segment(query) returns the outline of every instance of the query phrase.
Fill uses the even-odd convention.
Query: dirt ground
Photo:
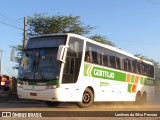
[[[11,110],[26,111],[24,110],[31,111],[115,111],[142,111],[160,111],[160,82],[156,82],[155,91],[155,99],[149,105],[141,106],[136,106],[124,103],[112,104],[100,103],[102,104],[96,104],[89,108],[79,108],[75,106],[67,106],[63,105],[57,108],[49,108],[43,103],[41,104],[31,100],[32,101],[24,100],[18,100],[24,105],[19,104],[15,104],[17,101],[15,96],[12,96],[11,99],[6,100],[1,92],[0,93],[0,104],[1,102],[0,110]],[[54,120],[108,120],[106,119],[113,120],[152,120],[160,120],[160,117],[89,117],[85,116],[87,117],[53,117],[35,118],[0,118],[0,119],[11,120],[49,120],[53,119]],[[7,100],[10,104],[8,104],[8,108],[3,107],[3,105],[7,104]],[[27,103],[26,106],[22,103]],[[12,100],[14,104],[11,104]],[[5,103],[3,104],[4,101],[2,100],[5,100]],[[28,103],[32,103],[33,104],[28,104]],[[35,105],[37,104],[38,106]]]

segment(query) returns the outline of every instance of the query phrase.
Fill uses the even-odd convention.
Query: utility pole
[[[23,47],[24,49],[26,45],[26,41],[27,29],[27,17],[24,17],[24,34],[23,43]]]

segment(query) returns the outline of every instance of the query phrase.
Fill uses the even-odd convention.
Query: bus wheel
[[[136,95],[135,102],[137,104],[141,104],[142,100],[141,93],[139,90]]]
[[[59,105],[60,103],[61,102],[56,102],[46,101],[46,105],[50,107],[55,107]]]
[[[82,98],[82,102],[78,102],[78,106],[82,108],[83,107],[89,107],[94,101],[94,95],[92,91],[90,90],[92,89],[87,88],[84,92]]]
[[[146,92],[143,92],[142,97],[142,102],[144,102],[144,104],[147,100],[147,96]]]

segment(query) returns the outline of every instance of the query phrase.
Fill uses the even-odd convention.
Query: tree
[[[90,39],[94,40],[95,41],[99,42],[103,44],[107,44],[114,47],[116,46],[113,42],[109,41],[105,36],[102,36],[97,34],[95,35],[90,37]]]
[[[94,27],[90,25],[84,25],[80,20],[80,16],[76,16],[68,15],[70,16],[59,15],[51,16],[47,16],[44,14],[34,14],[33,17],[28,17],[28,23],[27,21],[28,27],[28,36],[39,35],[45,34],[60,33],[73,33],[81,35],[85,35],[90,33],[96,27]]]

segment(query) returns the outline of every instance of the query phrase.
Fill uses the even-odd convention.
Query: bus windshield
[[[59,46],[60,45],[64,45],[66,42],[67,36],[63,35],[64,36],[43,36],[30,38],[27,43],[26,46],[25,51],[24,49],[22,59],[19,70],[18,75],[19,80],[23,80],[41,82],[49,81],[54,80],[58,80],[59,78],[60,64],[61,64],[57,59],[57,54]]]
[[[25,79],[29,80],[44,81],[49,80],[58,79],[60,68],[60,64],[57,60],[57,54],[58,48],[48,48],[46,49],[36,49],[28,50],[24,51],[21,64],[20,67],[19,73],[18,74],[18,78],[21,79],[25,80]]]

